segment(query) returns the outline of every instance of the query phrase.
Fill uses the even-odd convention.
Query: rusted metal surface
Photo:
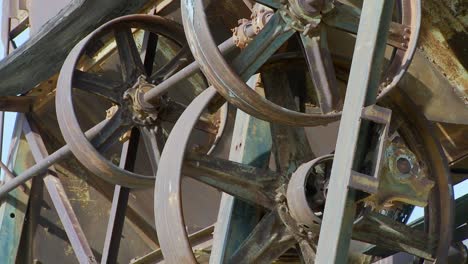
[[[76,48],[73,59],[64,64],[70,71],[60,78],[67,78],[68,88],[80,86],[111,102],[123,105],[119,107],[99,103],[87,108],[78,89],[68,95],[69,109],[64,108],[62,98],[56,104],[63,115],[59,123],[69,129],[70,113],[75,115],[75,129],[83,141],[69,133],[67,141],[75,141],[74,149],[80,161],[95,174],[102,176],[114,183],[132,182],[131,186],[149,186],[155,177],[112,179],[116,172],[109,168],[119,161],[110,142],[129,144],[128,128],[135,125],[141,128],[144,139],[140,143],[147,151],[134,175],[152,175],[151,170],[159,170],[155,194],[155,214],[162,247],[137,261],[160,261],[163,253],[167,261],[208,262],[209,251],[194,249],[188,234],[200,228],[181,216],[190,217],[185,211],[215,215],[215,209],[205,206],[202,213],[185,196],[182,214],[182,175],[190,177],[191,192],[196,180],[253,205],[249,219],[242,219],[244,211],[237,211],[239,222],[253,225],[232,230],[243,239],[229,242],[234,250],[224,257],[226,263],[269,263],[275,259],[290,258],[308,263],[315,261],[318,236],[328,187],[328,175],[333,155],[320,156],[327,160],[300,172],[301,164],[313,159],[304,128],[287,126],[327,124],[339,118],[343,94],[336,78],[346,79],[346,68],[327,45],[328,37],[321,22],[353,34],[357,32],[360,10],[343,8],[339,3],[333,8],[330,1],[289,1],[263,0],[257,2],[279,10],[274,14],[268,9],[257,9],[259,5],[247,0],[247,7],[253,12],[252,21],[243,21],[233,36],[216,48],[223,38],[218,30],[211,38],[207,20],[214,31],[225,25],[213,25],[213,21],[231,21],[226,29],[237,25],[228,18],[213,18],[213,14],[236,14],[237,7],[228,12],[215,12],[236,5],[229,3],[213,3],[204,11],[200,1],[182,0],[186,29],[197,59],[192,62],[187,45],[178,52],[165,46],[163,53],[171,53],[173,60],[154,72],[151,68],[156,64],[148,61],[158,53],[153,50],[139,51],[140,39],[148,37],[141,30],[131,31],[122,27],[127,18],[117,19],[110,29],[116,32],[116,45],[107,39],[88,50],[86,40],[82,42],[83,52]],[[412,230],[390,217],[374,213],[364,215],[357,223],[352,238],[392,250],[403,251],[431,260],[443,261],[450,238],[451,218],[451,188],[441,152],[423,118],[415,113],[405,115],[407,111],[414,111],[400,94],[388,94],[392,99],[382,98],[398,82],[411,61],[419,29],[419,1],[399,1],[389,31],[388,49],[394,52],[380,87],[383,104],[399,111],[392,124],[406,143],[403,152],[387,147],[389,157],[366,173],[352,171],[351,186],[372,194],[373,203],[390,210],[407,203],[427,204],[426,221],[428,225],[425,232]],[[225,155],[205,155],[207,148],[211,154],[223,130],[225,121],[222,113],[213,114],[224,101],[215,89],[222,92],[226,100],[257,117],[280,122],[271,124],[274,144],[270,167],[278,170],[261,169],[225,160]],[[282,68],[273,73],[261,72],[262,83],[268,84],[271,93],[264,98],[245,88],[244,82],[254,73],[271,67],[260,67],[265,63],[274,63],[278,58],[295,60],[287,54],[299,53],[302,73],[308,74],[307,79]],[[53,162],[70,162],[70,145],[66,145],[46,159],[0,188],[0,197],[35,175],[41,175]],[[155,250],[159,245],[149,217],[140,211],[133,201],[127,212],[128,221],[139,237]],[[186,90],[179,92],[185,101],[164,100],[180,91],[173,88],[186,86],[186,78],[198,75],[200,67],[215,87],[208,88],[191,104],[193,97],[185,96]],[[121,228],[125,220],[125,212],[112,210],[111,215],[118,216],[117,225],[110,225],[104,252],[104,262],[116,262]],[[464,148],[450,141],[463,142],[462,133],[447,132],[447,123],[439,132],[445,137],[445,150],[454,164],[465,155]],[[23,108],[26,112],[40,110],[43,115],[50,103],[48,86],[56,86],[52,79],[50,84],[43,84],[33,93],[42,95]],[[383,134],[389,131],[389,117],[366,107],[360,116],[385,126]],[[91,175],[86,184],[96,187],[109,200],[112,195],[112,185]],[[112,64],[117,64],[118,81],[104,80],[97,72]],[[90,245],[103,244],[103,229],[90,234]],[[193,145],[188,139],[200,137],[200,132],[208,134],[211,139],[200,145]],[[296,81],[292,97],[278,95],[290,89],[286,85],[290,77]],[[169,124],[169,130],[154,129],[154,122],[159,119]],[[242,50],[228,67],[237,39]],[[140,200],[152,200],[153,196],[140,194],[138,208],[151,204]],[[80,60],[82,54],[88,56],[103,44],[102,54]],[[206,84],[202,76],[194,96],[202,91]],[[89,174],[72,166],[68,174]],[[104,32],[101,28],[88,37],[89,42]],[[140,23],[133,23],[131,27],[149,26],[149,18]],[[135,196],[124,188],[124,196],[132,202]],[[162,145],[169,135],[168,147],[161,156]],[[369,176],[382,171],[380,182]],[[258,223],[258,207],[266,212]],[[125,208],[125,202],[115,203],[114,209]],[[123,89],[126,93],[105,91],[107,86],[114,90]],[[108,109],[107,119],[99,124],[105,109]],[[96,159],[102,159],[102,166],[92,166]],[[97,123],[86,137],[82,132]],[[288,180],[294,171],[302,176]],[[94,215],[84,223],[98,222]],[[357,254],[353,259],[371,259]],[[240,12],[235,16],[245,17],[249,13]],[[88,142],[91,149],[83,149],[84,142]],[[125,245],[125,258],[131,246]],[[367,207],[370,200],[359,200]],[[312,192],[308,184],[321,191]],[[403,233],[412,233],[414,237],[404,237]],[[171,5],[171,11],[177,10],[178,5]],[[305,103],[305,93],[312,102]],[[76,70],[79,60],[84,66]],[[461,119],[449,117],[453,123]],[[140,238],[137,247],[141,256]],[[295,186],[297,191],[286,191]],[[431,241],[429,246],[420,241]],[[289,39],[293,34],[301,37]],[[89,216],[80,209],[78,213]],[[47,122],[48,129],[55,129]],[[186,6],[195,3],[194,8]]]
[[[216,94],[216,90],[212,87],[207,89],[194,100],[174,126],[173,130],[181,134],[167,138],[166,147],[163,151],[157,175],[156,174],[155,195],[155,204],[154,204],[156,228],[160,239],[160,243],[163,254],[166,261],[172,263],[197,263],[187,238],[184,220],[182,215],[181,192],[181,173],[185,150],[191,130],[198,117],[210,101]]]
[[[125,218],[130,193],[130,189],[122,186],[116,185],[114,191],[108,226],[107,224],[106,238],[104,243],[103,254],[101,261],[101,263],[116,263],[118,258],[121,239]],[[140,135],[138,130],[131,130],[131,135],[129,140],[123,144],[119,167],[133,171],[134,169],[135,161],[137,153],[137,149]]]
[[[435,130],[438,136],[442,146],[445,154],[450,164],[455,164],[460,161],[468,157],[468,125],[461,125],[445,123],[435,123]]]
[[[190,235],[189,238],[190,244],[191,244],[196,255],[197,255],[197,251],[202,251],[206,250],[212,242],[212,240],[214,229],[214,225],[210,226]],[[163,261],[163,255],[160,248],[144,256],[133,259],[129,264],[140,264],[159,263]]]
[[[430,192],[434,186],[434,182],[428,179],[421,169],[416,157],[404,144],[396,142],[387,144],[384,154],[384,163],[380,172],[379,183],[377,192],[365,199],[378,209],[383,209],[387,205],[397,202],[402,202],[422,207],[427,206],[428,197]]]
[[[420,48],[422,52],[429,60],[449,81],[452,86],[444,89],[453,90],[464,104],[468,104],[468,75],[467,68],[468,66],[466,44],[468,40],[467,30],[468,24],[468,20],[466,17],[467,10],[466,3],[459,3],[457,6],[456,1],[447,1],[425,0],[422,6],[423,16],[420,38]]]
[[[296,112],[282,108],[274,104],[263,98],[249,88],[244,82],[286,41],[294,32],[288,28],[278,13],[273,15],[267,25],[243,51],[240,56],[233,63],[233,69],[229,66],[217,49],[212,39],[206,19],[201,1],[183,1],[181,6],[183,13],[184,27],[186,31],[187,38],[195,58],[199,61],[202,70],[209,80],[220,93],[230,102],[246,112],[264,120],[278,122],[293,125],[301,125],[324,124],[335,120],[339,117],[335,114],[331,114],[330,116],[312,115]],[[242,70],[241,78],[234,72]],[[216,72],[223,72],[222,76],[212,74]]]
[[[73,210],[70,202],[66,194],[63,186],[59,179],[52,175],[57,173],[53,165],[46,174],[44,178],[44,184],[46,187],[66,232],[77,258],[80,263],[97,263],[97,261],[80,226],[77,218]],[[47,158],[48,153],[42,139],[38,133],[37,129],[34,125],[30,125],[27,119],[24,120],[23,129],[24,133],[32,152],[33,156],[37,163]]]
[[[65,139],[74,154],[89,169],[110,182],[128,187],[145,187],[153,184],[154,177],[129,172],[118,167],[100,154],[98,149],[94,148],[93,144],[101,146],[101,150],[116,141],[122,134],[133,126],[143,129],[145,127],[155,129],[160,133],[163,128],[158,122],[161,117],[164,121],[165,105],[171,103],[168,99],[160,98],[155,106],[144,101],[144,94],[157,86],[153,85],[157,80],[151,80],[152,74],[146,72],[131,31],[132,27],[142,28],[160,36],[167,38],[182,47],[185,43],[182,31],[179,25],[172,21],[155,16],[133,15],[114,20],[104,25],[95,31],[73,49],[62,68],[58,83],[56,102],[59,124]],[[113,29],[121,64],[122,82],[114,85],[103,76],[85,73],[76,74],[77,63],[85,48],[101,35]],[[116,111],[109,116],[108,126],[103,129],[98,137],[89,142],[81,131],[77,117],[73,109],[73,92],[72,87],[78,87],[86,91],[105,97],[117,104]],[[167,65],[172,65],[174,61],[179,62],[180,58],[176,56],[169,61]],[[151,152],[157,145],[146,145]],[[217,140],[214,135],[212,141]]]
[[[46,80],[58,71],[66,56],[74,45],[99,25],[121,15],[142,11],[150,6],[150,2],[146,0],[132,1],[120,0],[122,1],[94,1],[80,0],[78,1],[73,1],[63,9],[33,37],[26,43],[9,56],[2,60],[0,64],[0,78],[3,80],[0,86],[0,95],[16,95],[29,91],[40,82]]]
[[[182,116],[182,119],[177,122],[173,132],[180,132],[169,136],[167,147],[163,152],[157,177],[156,190],[156,223],[162,250],[166,261],[184,261],[184,263],[195,263],[196,259],[193,255],[187,240],[181,213],[181,201],[177,199],[180,195],[180,189],[175,187],[179,186],[182,173],[185,144],[181,145],[182,140],[186,141],[195,122],[194,115],[199,115],[215,93],[214,88],[210,88],[196,99],[203,100],[204,104],[195,101]],[[261,263],[278,257],[278,251],[281,245],[288,247],[294,245],[294,240],[290,240],[291,231],[280,231],[283,225],[292,226],[298,225],[287,225],[291,220],[284,220],[284,215],[280,221],[275,213],[270,213],[253,231],[250,238],[246,240],[232,257],[233,264],[251,260]],[[401,240],[383,239],[388,236],[390,237],[395,233],[391,232],[387,233],[378,231],[381,222],[377,221],[363,229],[357,228],[353,238],[388,247],[407,251],[421,257],[432,259],[433,250],[420,246],[421,240]],[[253,201],[235,188],[236,184],[227,179],[231,176],[225,174],[226,169],[235,175],[238,170],[225,165],[221,166],[212,166],[223,161],[205,163],[209,157],[200,159],[188,154],[186,161],[192,164],[187,169],[199,166],[207,169],[193,171],[187,174],[200,180],[204,177],[191,175],[197,173],[213,180],[210,184],[224,191],[232,194],[242,199],[246,199],[258,204],[261,199]],[[402,230],[405,234],[410,230],[402,224],[390,219],[383,218],[388,227],[395,230]],[[291,234],[301,241],[308,236],[308,232],[298,229]],[[268,239],[276,231],[290,237],[287,239],[280,234],[272,240]],[[277,189],[277,184],[261,187],[261,181],[257,184],[257,188],[272,188]],[[254,172],[256,176],[267,177],[272,174],[265,171],[264,173]],[[252,183],[238,185],[252,191],[256,189],[249,189]],[[444,211],[435,204],[431,203],[440,213]],[[245,179],[252,178],[239,175],[233,178]],[[181,246],[181,241],[187,241],[187,248]],[[253,247],[265,249],[261,251],[252,251]],[[374,230],[373,236],[367,236],[369,230]],[[277,180],[281,181],[287,178],[275,176]],[[282,203],[283,199],[275,198],[275,202]],[[417,237],[427,237],[421,231]],[[443,180],[448,174],[443,174],[439,180]],[[174,163],[174,157],[179,157],[178,161]],[[437,215],[443,219],[448,215]],[[191,107],[198,107],[197,112]],[[445,191],[442,185],[440,191]],[[275,238],[285,238],[279,241]],[[438,217],[432,216],[435,221]],[[179,223],[180,227],[173,224]],[[275,253],[271,256],[268,252]],[[214,157],[209,159],[214,161]],[[184,132],[185,136],[180,135]]]
[[[23,113],[32,111],[33,107],[34,102],[35,104],[36,98],[33,96],[2,96],[4,97],[0,97],[0,110],[3,111],[14,112],[18,112]]]
[[[219,263],[226,262],[255,227],[261,216],[263,209],[223,192],[220,204],[212,249],[210,256],[210,263]],[[271,150],[270,124],[264,121],[255,118],[237,109],[229,155],[229,160],[251,165],[260,168],[266,168],[269,162]],[[256,89],[261,93],[261,87],[259,87],[260,75],[254,75],[249,79],[248,84],[252,89]]]
[[[210,81],[226,99],[247,113],[253,114],[265,120],[278,122],[293,125],[313,125],[329,123],[337,118],[336,112],[328,115],[312,114],[305,114],[280,108],[249,90],[242,80],[246,80],[251,75],[284,43],[297,31],[306,36],[312,32],[309,28],[315,28],[320,20],[320,16],[301,11],[300,5],[292,1],[277,11],[275,15],[272,15],[264,30],[259,33],[232,63],[232,68],[227,65],[214,45],[203,10],[203,5],[195,1],[183,1],[182,5],[184,25],[187,31],[187,38],[195,57],[200,64],[202,70]],[[402,15],[402,23],[408,26],[408,30],[403,30],[404,35],[414,32],[413,37],[406,36],[410,42],[407,50],[397,50],[388,69],[388,74],[382,87],[381,97],[387,94],[401,78],[408,67],[414,53],[418,34],[420,19],[420,1],[403,1],[399,10]],[[318,51],[306,53],[310,62],[315,61],[311,76],[315,83],[319,99],[324,105],[323,111],[329,112],[332,107],[326,105],[334,104],[339,106],[340,99],[331,99],[337,97],[336,89],[332,82],[334,78],[326,59],[329,55],[323,55],[327,49],[322,45]],[[248,69],[244,69],[244,75],[238,76],[235,72],[240,70],[248,64]],[[278,7],[280,3],[268,2],[267,5]],[[316,65],[328,65],[328,66],[316,68]],[[327,84],[327,89],[323,88],[323,83]],[[224,73],[215,75],[215,71]],[[314,50],[312,46],[306,45],[310,49]],[[321,10],[326,13],[330,10]],[[267,48],[266,43],[271,43]],[[303,41],[308,39],[303,37]]]
[[[3,256],[3,262],[10,264],[16,263],[17,256],[20,256],[20,245],[21,235],[25,227],[24,222],[29,201],[29,195],[28,191],[31,187],[30,183],[26,183],[24,188],[19,188],[10,193],[9,195],[1,199],[2,202],[0,206],[0,238],[0,255]],[[33,159],[28,147],[27,143],[21,133],[21,119],[15,124],[15,134],[13,135],[12,146],[13,152],[8,164],[14,174],[20,174],[28,168],[33,163]],[[18,160],[14,159],[15,156],[22,158]],[[5,185],[10,180],[6,180]]]
[[[398,223],[378,213],[371,213],[357,219],[353,227],[353,238],[370,243],[379,244],[389,249],[400,251],[404,251],[424,258],[428,260],[433,260],[432,252],[434,251],[436,241],[434,237],[429,237],[422,231],[413,229],[401,223]],[[402,236],[397,234],[405,234]]]

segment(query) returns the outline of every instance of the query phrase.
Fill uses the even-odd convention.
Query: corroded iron
[[[146,73],[130,28],[139,28],[167,38],[181,47],[185,44],[184,36],[179,24],[157,16],[135,15],[116,19],[105,24],[91,34],[74,48],[66,60],[59,76],[56,100],[57,112],[60,127],[65,140],[73,153],[89,170],[109,181],[127,187],[146,187],[152,185],[154,181],[154,176],[148,176],[134,173],[120,168],[103,156],[98,152],[108,148],[120,138],[123,134],[134,126],[142,129],[142,135],[151,160],[157,169],[156,162],[159,158],[159,152],[163,143],[153,139],[154,135],[161,141],[163,127],[160,124],[161,120],[172,121],[166,117],[173,115],[176,108],[183,109],[182,105],[167,99],[161,95],[156,99],[152,99],[153,104],[145,102],[144,93],[157,88],[152,78],[157,78],[157,74]],[[100,37],[113,30],[121,63],[122,82],[117,82],[102,76],[77,70],[79,60],[87,46]],[[102,96],[110,100],[118,106],[96,138],[89,142],[81,130],[73,105],[73,86],[88,92]],[[225,123],[220,120],[221,116],[214,115],[203,122],[211,123],[214,132],[207,130],[213,144],[218,137],[217,133],[223,129],[213,123],[219,121],[220,125]],[[174,71],[181,67],[184,62],[180,57],[176,56],[166,65],[175,65],[179,67],[162,67],[168,72]],[[93,145],[100,146],[97,150]],[[209,151],[209,147],[204,151]]]
[[[379,183],[377,192],[364,200],[370,203],[378,209],[382,209],[396,202],[401,202],[422,207],[426,207],[430,191],[434,186],[434,182],[426,177],[427,171],[421,168],[414,153],[407,148],[402,142],[394,142],[387,145],[384,155],[384,163],[380,172]]]
[[[43,174],[52,165],[74,154],[86,168],[116,186],[102,262],[116,262],[130,190],[125,187],[149,187],[155,183],[154,216],[161,248],[136,262],[161,260],[163,255],[167,263],[196,263],[210,254],[197,250],[191,243],[199,234],[188,235],[182,209],[182,178],[186,176],[230,195],[254,208],[255,217],[252,229],[242,241],[234,241],[224,263],[268,263],[284,257],[310,264],[316,260],[317,246],[324,220],[324,205],[332,203],[336,196],[327,197],[330,184],[330,168],[335,154],[314,157],[302,126],[328,125],[340,118],[344,97],[337,83],[347,79],[348,66],[328,50],[327,27],[333,27],[356,35],[361,14],[360,10],[332,0],[272,0],[244,1],[252,13],[249,20],[240,20],[231,37],[216,47],[205,16],[206,9],[201,0],[182,0],[181,5],[188,46],[182,28],[174,22],[158,16],[136,15],[119,18],[103,25],[78,44],[66,60],[59,79],[56,101],[59,124],[67,144],[19,175],[0,185],[0,198],[34,176]],[[446,160],[425,119],[402,93],[390,93],[410,65],[418,37],[422,3],[418,0],[398,0],[389,28],[387,44],[394,51],[381,80],[373,80],[379,87],[379,106],[373,105],[354,111],[360,122],[372,122],[384,127],[375,131],[381,141],[372,143],[376,164],[351,171],[349,187],[359,191],[356,204],[361,208],[346,221],[354,222],[352,239],[375,245],[377,249],[406,252],[423,259],[440,262],[445,261],[451,240],[453,211],[452,207],[453,195]],[[273,156],[263,156],[263,161],[277,170],[232,162],[212,153],[225,128],[227,113],[224,100],[251,115],[270,122]],[[100,47],[94,41],[105,37],[107,31],[116,42],[121,78],[117,80],[108,79],[87,68],[80,68],[81,57]],[[68,204],[61,185],[48,176],[45,180],[52,192],[54,202],[63,201],[58,210],[76,253],[81,262],[96,261]],[[78,88],[108,100],[106,119],[83,134],[73,103]],[[172,59],[160,69],[152,70],[155,52],[146,50],[144,61],[134,39],[135,29],[147,31],[175,42],[179,52],[171,53]],[[212,85],[206,89],[187,106],[169,97],[168,92],[179,82],[197,73],[200,68]],[[138,143],[134,132],[141,133],[149,156],[148,165],[156,175],[145,175],[132,172]],[[5,109],[26,112],[34,111],[36,97],[0,98]],[[294,60],[301,60],[301,69],[309,75],[312,83],[286,70],[267,73],[268,64],[280,61],[287,65]],[[404,224],[410,205],[427,206],[424,230]],[[103,156],[115,141],[133,149],[129,165],[122,159],[119,167],[114,164],[117,159]],[[265,86],[265,95],[248,87],[244,82],[257,72]],[[189,144],[190,138],[197,137],[194,128],[209,136],[203,146]],[[212,227],[202,231],[205,248],[211,246]],[[239,54],[231,62],[224,56],[238,46]],[[373,257],[357,254],[365,264]],[[314,101],[305,107],[305,93]],[[163,122],[176,124],[167,130],[162,127]],[[155,237],[153,225],[144,229]],[[196,60],[191,62],[190,48]],[[127,155],[124,147],[121,159]],[[386,141],[389,132],[392,142]],[[227,236],[220,239],[239,239]],[[242,148],[238,143],[231,148]]]
[[[258,95],[247,87],[244,82],[249,77],[282,45],[297,31],[304,32],[305,25],[299,27],[298,21],[306,20],[303,4],[295,1],[282,3],[278,1],[267,1],[266,5],[280,8],[270,19],[266,26],[233,62],[231,66],[227,64],[216,48],[207,23],[203,5],[201,1],[191,0],[183,0],[182,5],[184,27],[186,31],[187,39],[194,55],[208,79],[226,100],[248,113],[264,120],[291,125],[312,126],[330,123],[340,116],[336,112],[340,110],[342,101],[339,96],[334,80],[334,75],[326,46],[323,41],[318,45],[307,44],[314,38],[301,38],[304,44],[312,78],[314,82],[319,104],[322,114],[306,114],[281,108]],[[398,10],[401,15],[403,24],[411,27],[403,33],[408,35],[412,32],[409,45],[402,50],[397,50],[388,69],[381,89],[380,98],[387,94],[400,79],[409,65],[415,50],[420,20],[420,4],[418,0],[412,1],[399,1]],[[348,8],[344,8],[346,13],[351,12],[354,19],[343,24],[352,24],[353,32],[357,32],[358,11]],[[331,4],[323,7],[331,17],[330,21],[335,21],[332,17],[343,15],[338,12],[329,11]],[[296,10],[290,22],[280,14],[293,12],[289,10]],[[245,65],[249,65],[243,76],[236,75]],[[349,26],[342,27],[340,22],[333,25],[349,32]],[[297,10],[301,10],[299,17]],[[322,15],[315,14],[318,18]],[[307,34],[312,30],[308,29]]]

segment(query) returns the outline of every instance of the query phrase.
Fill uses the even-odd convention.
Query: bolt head
[[[410,173],[412,168],[411,164],[409,160],[405,158],[399,158],[397,161],[397,167],[400,173],[404,174],[408,174]]]
[[[281,193],[278,193],[275,197],[275,201],[279,203],[281,203],[285,201],[286,199],[285,195]]]

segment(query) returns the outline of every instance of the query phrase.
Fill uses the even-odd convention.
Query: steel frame
[[[381,71],[394,2],[393,0],[364,0],[351,69],[338,136],[334,161],[330,178],[329,189],[324,214],[317,251],[316,263],[346,263],[355,211],[355,190],[350,188],[352,172],[358,168],[365,152],[364,145],[362,139],[367,135],[366,128],[361,121],[361,113],[364,107],[369,106],[375,103],[378,90]]]
[[[380,0],[376,1],[365,0],[363,16],[366,19],[361,19],[356,46],[357,47],[353,60],[342,122],[337,147],[336,161],[332,171],[332,182],[329,195],[333,197],[333,207],[326,206],[324,223],[321,232],[327,234],[327,240],[320,239],[317,258],[317,263],[328,263],[331,259],[336,263],[342,263],[346,258],[347,249],[350,238],[350,230],[354,213],[354,204],[355,190],[353,190],[353,170],[359,166],[358,162],[361,158],[363,148],[359,144],[367,128],[365,122],[361,122],[363,108],[374,104],[377,93],[379,75],[389,26],[393,1]],[[45,184],[60,215],[78,258],[82,263],[95,261],[91,251],[77,222],[73,212],[59,180],[54,176],[56,172],[52,164],[44,179]],[[113,262],[117,259],[119,238],[117,242],[112,238],[121,236],[122,227],[125,216],[125,211],[129,190],[116,185],[106,240],[103,262]],[[35,159],[39,164],[48,157],[44,144],[34,127],[29,127],[29,123],[25,120],[24,130]],[[132,138],[123,149],[121,167],[132,170],[135,155],[135,147],[138,136],[132,134]],[[15,179],[7,188],[0,188],[0,195],[5,193],[19,185],[25,180],[41,173],[49,166],[44,165],[39,166],[20,180]],[[190,65],[185,72],[181,71],[180,79],[196,71],[198,67],[196,62]],[[52,161],[57,161],[66,156],[69,152],[65,145],[54,157]],[[161,94],[161,90],[153,89],[154,93],[147,93],[148,101]],[[93,129],[97,134],[98,128]],[[352,131],[350,140],[349,130]],[[131,152],[127,157],[126,152]],[[333,222],[338,219],[339,223]]]

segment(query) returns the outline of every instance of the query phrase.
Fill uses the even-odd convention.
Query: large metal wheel
[[[158,16],[140,15],[132,15],[113,20],[103,25],[80,42],[71,52],[62,67],[57,87],[56,106],[59,125],[67,145],[82,164],[91,171],[109,182],[127,187],[148,187],[154,185],[154,177],[131,172],[120,167],[103,154],[115,144],[133,137],[139,138],[141,133],[148,155],[148,159],[154,172],[157,170],[157,163],[166,137],[172,125],[191,99],[207,87],[204,77],[200,75],[181,85],[183,89],[173,91],[161,90],[159,95],[150,102],[145,101],[144,96],[147,91],[154,89],[180,69],[188,64],[191,57],[181,26],[174,22]],[[106,114],[106,119],[100,123],[100,132],[91,140],[87,139],[75,107],[76,100],[83,100],[83,91],[89,95],[102,97],[109,107]],[[197,125],[202,135],[198,151],[208,153],[218,139],[227,115],[224,109],[212,114],[206,113]],[[120,68],[117,73],[110,71],[93,71],[83,68],[82,62],[85,58],[92,58],[106,42],[115,42]],[[145,57],[142,62],[136,39],[137,34],[141,38],[148,37]]]
[[[298,244],[304,263],[312,263],[314,259],[317,239],[319,234],[324,195],[315,194],[308,198],[306,187],[312,170],[318,166],[326,166],[316,171],[329,171],[331,155],[324,156],[302,164],[292,175],[286,171],[277,172],[245,165],[209,156],[187,153],[186,146],[189,135],[199,115],[216,94],[216,90],[211,87],[194,100],[177,122],[168,140],[162,155],[156,181],[155,194],[155,216],[157,230],[165,260],[171,263],[197,263],[188,241],[182,212],[180,183],[183,174],[214,187],[249,203],[265,209],[266,213],[254,229],[229,260],[229,263],[270,263],[280,257],[286,251]],[[391,203],[393,207],[375,207],[369,206],[368,200],[364,200],[354,228],[353,239],[374,245],[392,251],[404,251],[423,259],[445,261],[451,240],[452,206],[452,187],[449,180],[449,171],[440,147],[425,119],[402,93],[385,99],[385,105],[393,109],[391,132],[394,140],[396,135],[401,138],[397,144],[404,149],[404,155],[397,156],[392,150],[385,162],[391,167],[397,168],[403,174],[407,174],[406,170],[417,171],[418,176],[413,176],[421,189],[404,189],[411,194],[391,197],[386,196],[382,199]],[[415,230],[404,224],[408,215],[399,215],[401,209],[409,199],[420,206],[427,203],[426,214],[426,232]],[[280,70],[272,74],[262,77],[264,84],[280,84],[279,79],[265,80],[281,76]],[[284,91],[288,88],[281,85],[270,91]],[[400,156],[408,160],[398,161]],[[434,181],[432,189],[429,181]],[[377,200],[383,197],[373,197]]]
[[[217,48],[209,30],[202,0],[181,0],[181,6],[185,32],[193,54],[209,81],[226,100],[247,113],[267,121],[297,126],[313,126],[326,124],[338,119],[343,101],[336,83],[332,60],[327,45],[327,34],[325,25],[334,27],[347,32],[357,33],[360,13],[358,9],[334,1],[266,0],[259,0],[252,17],[252,21],[240,26],[236,32],[241,47],[245,47],[232,63],[228,64]],[[290,110],[272,103],[250,89],[244,82],[295,34],[299,34],[302,43],[303,51],[315,89],[319,109],[305,113]],[[396,49],[385,74],[384,81],[381,85],[380,98],[387,94],[402,77],[410,63],[415,50],[420,22],[420,0],[406,1],[398,1],[396,9],[397,16],[396,22],[392,23],[388,44]],[[246,32],[253,29],[257,34],[252,40]],[[271,12],[258,5],[260,4],[273,8],[276,12]]]

